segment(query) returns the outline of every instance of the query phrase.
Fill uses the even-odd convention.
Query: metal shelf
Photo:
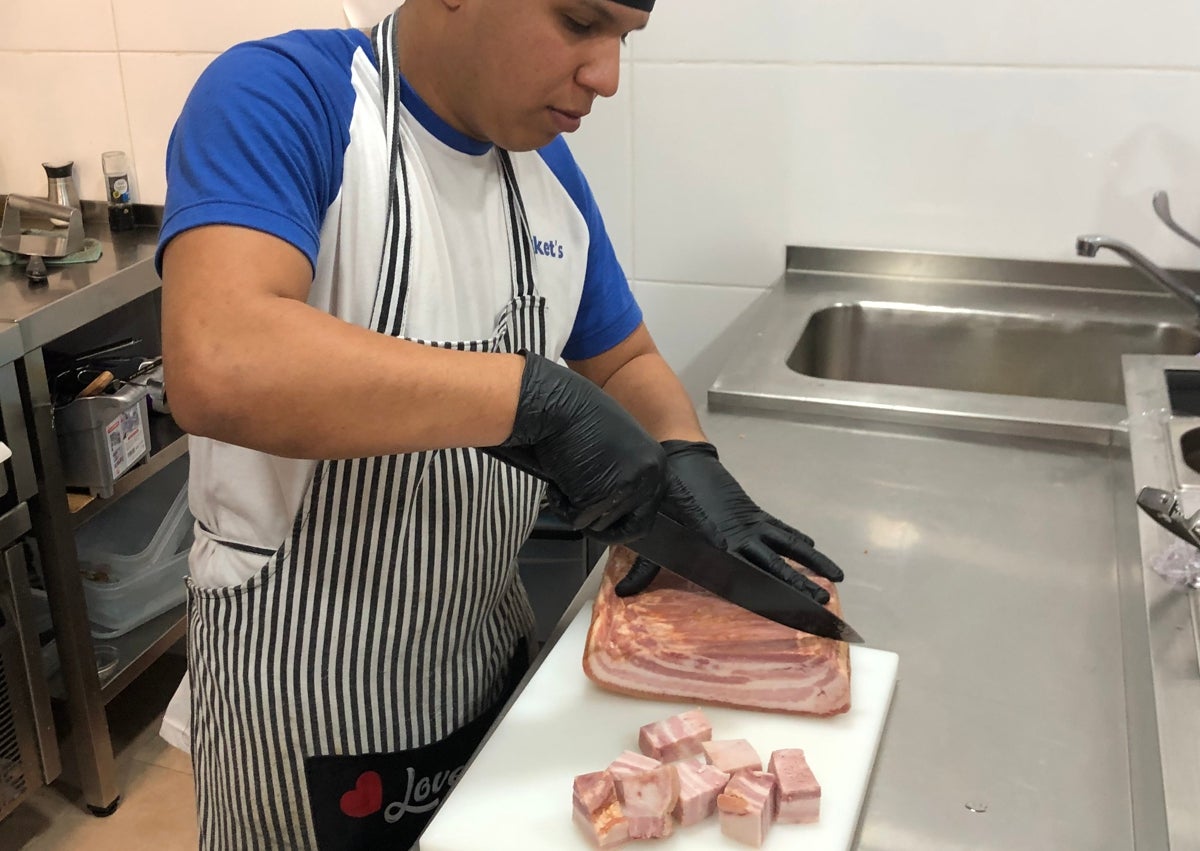
[[[187,452],[188,440],[186,433],[168,415],[150,415],[148,430],[150,435],[151,447],[148,459],[135,467],[115,482],[113,495],[104,499],[75,493],[69,494],[71,525],[76,528],[118,501],[127,494]]]
[[[117,648],[119,662],[114,674],[106,680],[101,689],[102,699],[106,705],[147,668],[186,634],[186,603],[181,605],[157,617],[120,637],[102,642]]]
[[[174,645],[186,635],[186,604],[182,604],[115,639],[92,639],[93,646],[108,645],[117,648],[118,662],[115,670],[101,678],[101,701],[106,705],[119,694],[135,679]],[[56,699],[65,699],[65,688],[60,670],[50,678],[50,693]]]

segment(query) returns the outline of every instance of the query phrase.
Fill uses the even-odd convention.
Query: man
[[[453,782],[527,664],[532,615],[515,573],[515,556],[534,522],[544,492],[556,513],[603,541],[627,541],[646,531],[659,505],[721,544],[820,596],[823,592],[782,565],[782,552],[837,580],[841,572],[803,536],[760,511],[716,459],[682,387],[655,348],[615,256],[589,188],[560,137],[617,88],[621,41],[647,23],[653,0],[411,0],[372,31],[295,32],[228,50],[200,78],[175,128],[168,153],[168,193],[158,258],[163,279],[164,360],[175,417],[192,435],[190,497],[198,534],[191,558],[189,625],[192,743],[203,848],[408,848]],[[646,586],[656,568],[642,563],[622,584],[626,594]]]

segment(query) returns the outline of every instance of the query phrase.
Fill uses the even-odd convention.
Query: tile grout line
[[[124,108],[126,129],[129,142],[129,149],[127,161],[127,168],[135,182],[135,187],[140,195],[141,189],[140,180],[138,174],[140,163],[137,153],[137,147],[134,138],[124,64],[118,29],[116,23],[116,0],[109,0],[111,18],[121,90],[122,103]],[[139,200],[135,195],[132,200]]]

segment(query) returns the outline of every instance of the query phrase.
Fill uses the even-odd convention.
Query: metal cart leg
[[[31,412],[30,441],[41,489],[30,505],[56,637],[82,791],[89,810],[96,816],[110,815],[120,803],[112,745],[93,651],[85,600],[78,570],[73,528],[70,519],[63,473],[54,429],[51,398],[41,349],[26,355],[20,377],[26,412]]]

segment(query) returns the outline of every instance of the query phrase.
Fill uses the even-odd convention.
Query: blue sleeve
[[[538,151],[583,215],[589,231],[589,244],[583,293],[574,325],[562,354],[567,360],[582,360],[602,354],[626,339],[642,321],[642,313],[617,258],[593,194],[562,136]]]
[[[214,60],[197,81],[170,136],[166,165],[167,191],[155,265],[161,276],[162,251],[173,237],[190,228],[213,224],[237,225],[273,234],[300,249],[315,268],[323,216],[339,191],[355,96],[350,77],[350,61],[357,47],[371,52],[370,41],[358,31],[295,31],[275,38],[235,46]]]

